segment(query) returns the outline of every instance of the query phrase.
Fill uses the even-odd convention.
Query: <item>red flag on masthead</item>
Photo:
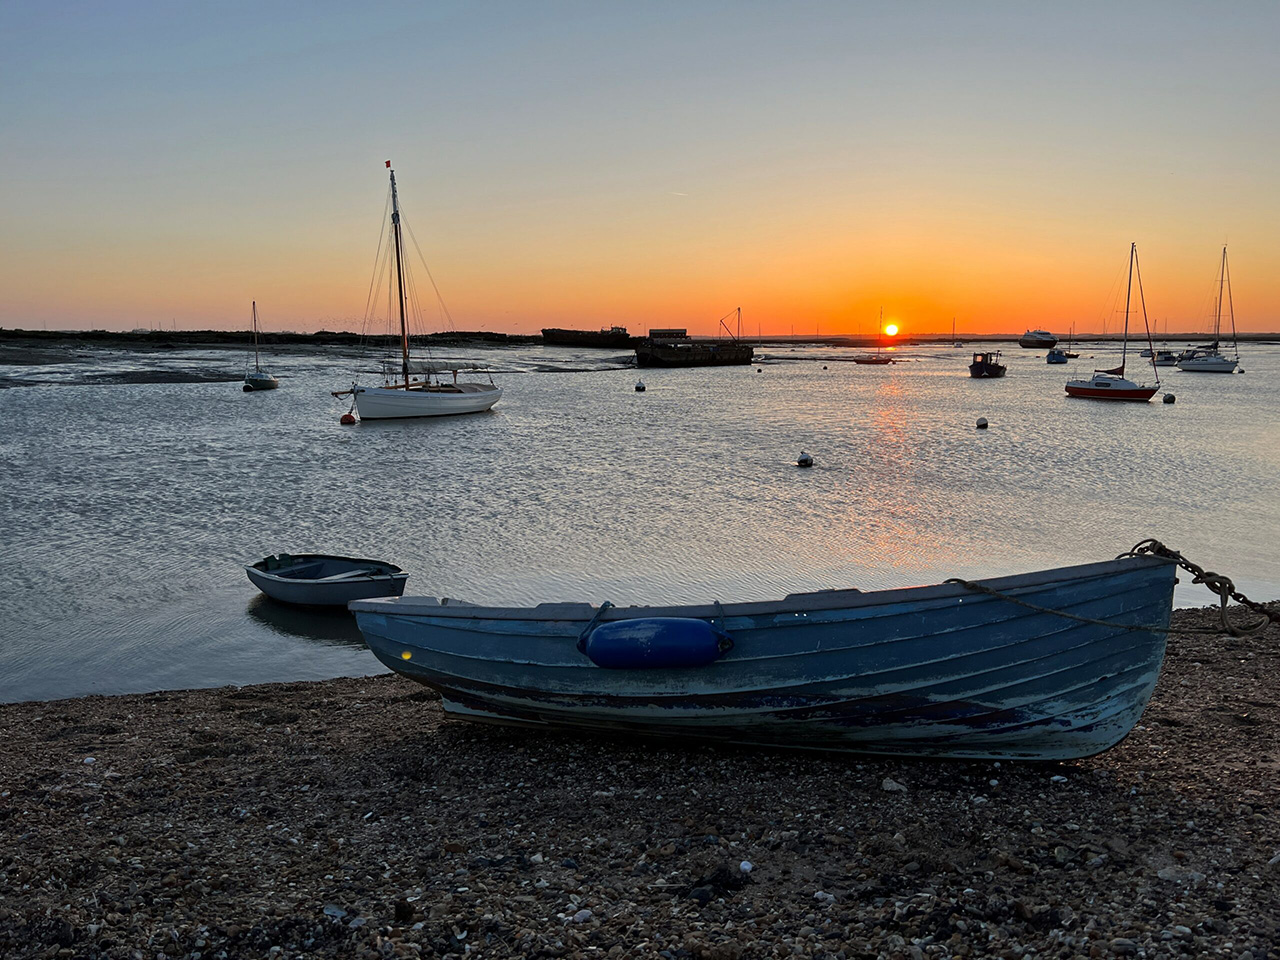
[[[386,167],[389,168],[391,167],[391,162],[392,161],[389,160],[385,161]]]

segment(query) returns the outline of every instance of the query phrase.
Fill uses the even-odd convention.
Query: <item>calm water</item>
[[[267,364],[283,381],[274,393],[242,394],[238,383],[85,383],[145,369],[243,370],[242,354],[178,350],[144,357],[102,350],[69,365],[0,367],[0,388],[3,516],[0,701],[378,672],[350,619],[281,609],[254,592],[241,565],[275,552],[327,552],[388,558],[410,571],[409,592],[511,604],[569,600],[628,602],[764,599],[809,589],[908,585],[1107,559],[1152,535],[1227,574],[1257,599],[1280,597],[1280,347],[1247,346],[1242,376],[1163,373],[1177,404],[1119,405],[1066,399],[1061,386],[1071,373],[1114,364],[1116,350],[1085,345],[1080,360],[1050,368],[1040,352],[1008,348],[1009,377],[997,382],[967,377],[967,349],[906,350],[909,361],[885,369],[852,365],[845,349],[765,347],[761,367],[642,372],[649,391],[635,394],[636,373],[608,353],[548,348],[472,350],[465,357],[492,363],[506,396],[492,413],[432,421],[337,423],[346,406],[328,394],[349,384],[354,364],[338,355],[276,353]],[[1182,585],[1179,603],[1208,604],[1208,593]],[[802,447],[817,459],[811,471],[793,466]]]

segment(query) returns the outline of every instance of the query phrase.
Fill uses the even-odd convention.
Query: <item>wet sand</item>
[[[1280,957],[1280,707],[1280,627],[1254,640],[1174,634],[1159,687],[1139,726],[1124,743],[1100,757],[1065,765],[915,762],[605,740],[489,728],[444,718],[432,693],[391,676],[0,705],[0,957],[159,958],[481,956],[730,958],[743,957]],[[1174,621],[1183,628],[1216,625],[1212,610],[1184,610]]]

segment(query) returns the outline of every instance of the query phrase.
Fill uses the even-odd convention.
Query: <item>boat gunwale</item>
[[[603,613],[587,601],[552,602],[530,607],[492,606],[442,603],[434,597],[375,598],[350,602],[351,612],[395,616],[429,616],[437,618],[582,622],[598,618],[600,622],[662,616],[681,616],[706,619],[857,608],[967,597],[982,598],[961,584],[944,583],[866,591],[850,588],[790,594],[779,600],[656,606],[652,605],[613,607]],[[972,581],[989,588],[1006,592],[1060,582],[1094,579],[1174,565],[1172,559],[1143,555]]]
[[[726,664],[758,666],[768,661],[812,660],[815,656],[840,656],[861,655],[872,648],[941,637],[954,638],[955,634],[981,629],[981,624],[927,636],[897,637],[862,645],[771,654],[720,661]],[[1025,637],[990,647],[952,651],[908,667],[899,665],[860,673],[858,679],[867,680],[876,676],[887,677],[921,666],[940,667],[961,662],[976,656],[986,656],[1003,650],[1012,651],[1027,644]],[[429,650],[437,657],[493,665],[572,669],[591,669],[587,663],[553,664],[544,661],[488,656],[473,656],[457,651],[423,647],[419,644],[394,643],[389,637],[378,636],[390,646],[416,646]],[[969,679],[1004,669],[1010,665],[1027,666],[1101,643],[1113,643],[1117,638],[1115,632],[1102,637],[1092,637],[1045,654],[1040,654],[986,669],[965,672],[959,675]],[[847,678],[847,674],[840,673],[822,677],[813,677],[784,684],[774,682],[766,688],[736,688],[734,694],[745,694],[770,690],[798,689],[816,684],[838,682]],[[1081,623],[1072,624],[1040,634],[1035,639],[1054,637],[1064,638],[1072,633],[1094,625]],[[1002,619],[999,623],[1010,624],[1044,614],[1033,612]],[[645,691],[643,700],[669,695],[658,691]],[[1126,630],[1119,635],[1130,636],[1147,632]],[[466,676],[454,670],[442,675],[461,677]],[[954,676],[942,683],[955,682]],[[1037,676],[1048,676],[1054,672],[1050,671]],[[1129,649],[1138,649],[1138,643]],[[875,681],[883,685],[886,680]]]
[[[409,574],[397,565],[389,562],[367,558],[358,558],[334,555],[310,554],[290,554],[292,558],[297,561],[336,560],[360,564],[374,564],[392,569],[388,572],[371,573],[364,577],[352,578],[360,581],[384,579],[388,580],[407,579]],[[250,564],[243,565],[246,571],[276,582],[288,584],[316,584],[324,581],[313,578],[284,577],[266,570],[261,566],[269,557]]]

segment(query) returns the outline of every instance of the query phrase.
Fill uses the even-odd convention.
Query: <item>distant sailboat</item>
[[[254,353],[254,370],[246,372],[243,389],[244,392],[271,390],[278,388],[279,384],[276,378],[261,368],[259,352],[259,330],[256,312],[256,301],[252,301],[252,326]]]
[[[1092,378],[1088,380],[1073,380],[1066,383],[1065,389],[1068,396],[1093,399],[1134,401],[1147,402],[1160,388],[1158,371],[1153,364],[1157,385],[1151,387],[1126,379],[1124,375],[1127,358],[1129,315],[1133,277],[1137,263],[1136,243],[1132,243],[1130,252],[1128,288],[1126,294],[1125,323],[1121,365],[1110,370],[1095,370]],[[1139,270],[1139,287],[1145,325],[1147,320]],[[1148,341],[1150,341],[1150,332],[1148,324]]]
[[[1238,343],[1236,336],[1227,257],[1227,249],[1224,245],[1219,276],[1219,285],[1213,342],[1205,348],[1195,348],[1184,353],[1177,363],[1178,369],[1188,372],[1234,373],[1239,363]],[[1224,287],[1230,316],[1233,338],[1234,358],[1228,358],[1221,353],[1219,346]]]
[[[881,354],[881,343],[883,327],[883,307],[880,312],[879,325],[877,329],[876,342],[876,353],[856,355],[853,359],[854,363],[864,365],[888,365],[895,362],[894,358]]]
[[[1064,352],[1067,359],[1075,359],[1079,357],[1079,353],[1073,352],[1074,323],[1070,329],[1068,336],[1067,346]]]
[[[396,299],[398,306],[400,342],[399,364],[392,360],[385,369],[386,381],[382,386],[363,386],[354,382],[350,390],[333,392],[335,397],[353,396],[355,408],[362,419],[421,418],[488,411],[502,397],[502,389],[491,383],[458,382],[457,377],[460,367],[411,360],[406,310],[407,300],[400,213],[395,176],[389,160],[385,162],[390,174],[391,206],[391,230],[394,246]],[[442,372],[453,372],[452,383],[431,377]],[[411,372],[425,373],[421,380],[412,380]],[[394,377],[397,367],[400,377]]]
[[[956,331],[955,317],[953,317],[953,326],[952,333],[953,347],[960,347],[964,344],[956,339]]]

